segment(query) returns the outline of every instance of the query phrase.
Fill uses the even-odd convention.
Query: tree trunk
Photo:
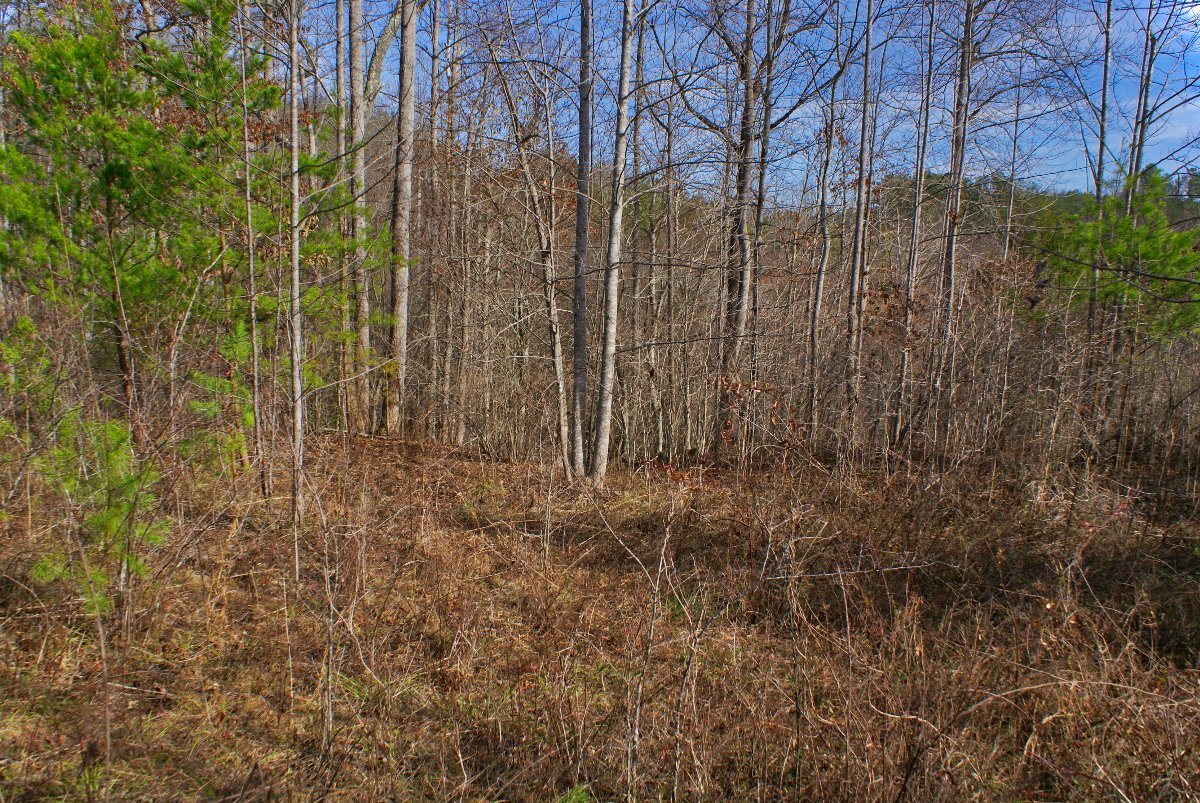
[[[289,233],[290,284],[289,310],[292,426],[292,493],[291,504],[296,581],[299,582],[299,534],[304,512],[303,476],[304,442],[303,403],[303,352],[301,303],[300,216],[301,200],[299,174],[300,142],[299,109],[301,87],[299,73],[299,37],[300,15],[299,0],[291,0],[289,24],[289,143],[290,169],[289,184],[290,210]]]
[[[357,424],[352,409],[354,405],[351,398],[350,378],[354,371],[354,362],[351,346],[347,339],[352,331],[351,287],[353,282],[351,262],[347,259],[344,249],[339,249],[339,285],[342,337],[339,343],[339,415],[343,429],[347,433]],[[345,78],[347,57],[345,0],[336,0],[335,7],[335,81],[336,103],[335,149],[337,162],[336,182],[339,187],[346,178],[346,159],[348,151],[347,134],[347,110],[349,105]],[[337,218],[339,237],[345,238],[347,232],[345,215],[339,211]]]
[[[825,123],[824,146],[818,182],[818,225],[821,241],[810,309],[808,348],[808,380],[807,421],[811,437],[816,438],[820,417],[820,384],[818,372],[818,356],[820,352],[820,331],[825,279],[827,274],[831,252],[832,238],[829,223],[829,178],[836,135],[838,76],[830,84],[830,95]]]
[[[750,224],[750,209],[753,166],[754,111],[758,95],[753,61],[755,0],[747,0],[743,42],[737,61],[742,100],[735,154],[734,202],[731,211],[724,312],[725,336],[721,350],[713,451],[714,456],[719,454],[723,439],[729,439],[735,446],[740,425],[734,419],[740,404],[735,397],[741,396],[740,361],[746,336],[749,302],[752,279]]]
[[[634,25],[633,0],[624,0],[621,39],[620,72],[617,100],[617,117],[615,129],[608,239],[605,263],[605,302],[603,324],[603,344],[600,383],[597,401],[592,454],[588,478],[597,487],[603,483],[607,468],[611,429],[613,398],[616,375],[616,354],[618,319],[619,280],[623,226],[624,197],[630,116],[631,78]]]
[[[362,0],[349,0],[349,74],[350,80],[352,169],[350,186],[353,203],[351,234],[354,245],[354,259],[357,342],[355,369],[357,375],[355,408],[357,429],[363,432],[370,431],[373,427],[370,405],[370,356],[371,349],[370,326],[370,287],[366,248],[368,213],[366,202],[366,103],[364,80],[365,35]]]
[[[906,260],[903,307],[903,337],[898,382],[899,391],[895,418],[892,430],[892,447],[897,449],[904,438],[910,417],[910,371],[913,330],[913,304],[917,281],[917,270],[920,253],[921,224],[926,178],[926,164],[929,135],[933,72],[935,66],[936,0],[928,0],[928,23],[925,46],[925,59],[922,69],[922,93],[918,125],[919,129],[914,177],[913,206],[909,229],[910,237]]]
[[[1109,88],[1112,48],[1111,43],[1113,0],[1107,0],[1104,21],[1103,36],[1104,40],[1101,95],[1098,124],[1098,137],[1094,183],[1094,202],[1096,206],[1096,251],[1093,265],[1090,272],[1090,283],[1088,293],[1088,312],[1087,327],[1089,351],[1093,348],[1098,300],[1098,292],[1101,265],[1104,258],[1103,243],[1104,221],[1103,197],[1107,131]]]
[[[532,216],[538,239],[538,262],[541,269],[542,290],[547,319],[552,365],[554,370],[558,436],[556,445],[564,467],[569,469],[572,464],[570,444],[570,417],[568,392],[556,287],[556,254],[554,226],[556,220],[554,143],[549,90],[542,88],[541,108],[546,116],[540,122],[546,125],[548,176],[546,182],[546,199],[542,194],[542,184],[534,175],[527,142],[533,137],[523,135],[514,145],[529,200],[527,207]],[[501,73],[500,86],[509,115],[510,126],[516,137],[524,128],[512,88],[505,76]]]
[[[871,76],[873,20],[874,10],[871,0],[867,0],[866,5],[859,146],[857,160],[857,179],[849,287],[849,301],[847,313],[847,350],[846,405],[847,444],[853,448],[855,444],[858,400],[861,388],[861,365],[863,306],[863,277],[866,271],[866,229],[870,198],[869,171],[871,123]]]
[[[942,340],[933,383],[937,410],[934,422],[934,442],[937,443],[939,427],[948,438],[949,426],[940,427],[939,416],[947,399],[952,400],[954,383],[954,322],[955,318],[957,238],[960,222],[972,68],[975,48],[974,37],[975,0],[967,0],[964,12],[954,104],[950,167],[948,181],[941,287]]]
[[[1155,0],[1148,0],[1147,13],[1137,99],[1129,150],[1129,178],[1126,188],[1126,216],[1133,215],[1135,199],[1142,180],[1142,166],[1145,144],[1153,112],[1151,108],[1151,93],[1153,89],[1153,77],[1158,54],[1159,42],[1154,26],[1157,7]]]
[[[397,437],[400,433],[407,369],[408,314],[410,280],[413,159],[415,143],[415,81],[416,53],[416,0],[401,0],[404,4],[401,25],[401,53],[399,75],[399,104],[397,119],[391,224],[391,257],[392,261],[391,292],[392,321],[389,342],[393,363],[386,404],[386,425],[388,433]]]
[[[247,94],[246,51],[248,46],[245,35],[243,1],[238,1],[236,19],[239,54],[240,108],[242,119],[242,152],[244,175],[243,193],[246,221],[246,248],[248,279],[248,289],[251,372],[251,398],[254,432],[254,445],[253,458],[259,481],[259,492],[264,498],[269,496],[265,466],[265,453],[263,440],[261,390],[259,371],[259,344],[257,323],[256,244],[252,197],[250,132]]]
[[[581,0],[578,100],[578,156],[576,180],[576,209],[574,255],[574,292],[572,304],[573,336],[571,432],[571,469],[575,477],[583,477],[585,473],[585,434],[588,355],[587,351],[586,286],[587,261],[589,242],[589,227],[592,124],[591,120],[593,83],[592,62],[591,0]]]

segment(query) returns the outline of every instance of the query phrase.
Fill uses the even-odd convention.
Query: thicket
[[[1199,626],[1200,174],[1145,164],[1146,144],[1166,106],[1195,93],[1185,52],[1193,22],[1176,8],[1149,14],[1128,149],[1100,139],[1095,192],[1061,190],[1017,175],[1031,71],[1061,101],[1065,78],[1045,65],[1049,21],[1074,26],[1079,8],[966,3],[828,6],[826,22],[799,21],[788,3],[656,12],[629,2],[596,40],[625,55],[625,96],[594,103],[601,116],[625,103],[629,161],[584,163],[563,144],[575,81],[564,77],[567,30],[537,29],[540,6],[498,15],[432,0],[420,41],[433,58],[414,129],[390,113],[389,38],[405,39],[407,0],[378,20],[375,56],[336,8],[334,40],[322,40],[327,9],[200,0],[139,5],[92,0],[0,11],[0,639],[0,792],[4,800],[355,797],[510,799],[1188,799],[1200,788]],[[1014,134],[1007,170],[964,167],[972,147],[988,145],[983,115],[1011,93]],[[653,36],[689,27],[713,33],[695,48],[709,75]],[[1099,54],[1076,36],[1077,79],[1109,64],[1112,4]],[[885,107],[915,87],[923,97],[902,124]],[[948,171],[926,164],[930,130]],[[825,48],[818,64],[796,56],[805,41]],[[954,105],[943,126],[931,109],[940,98]]]

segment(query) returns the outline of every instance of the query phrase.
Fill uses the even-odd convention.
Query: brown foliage
[[[718,473],[645,470],[616,476],[602,493],[568,488],[546,468],[493,462],[430,444],[328,440],[314,447],[312,519],[301,544],[302,574],[297,595],[284,501],[258,502],[248,491],[178,486],[178,529],[136,597],[134,625],[110,647],[109,693],[115,751],[107,775],[94,768],[104,697],[88,616],[63,588],[33,586],[28,566],[53,535],[54,508],[15,509],[7,519],[0,598],[5,659],[0,680],[0,785],[6,800],[58,797],[274,799],[325,794],[332,799],[551,799],[582,786],[597,800],[625,796],[701,799],[1130,799],[1191,797],[1200,783],[1196,624],[1200,619],[1194,528],[1151,526],[1137,507],[1094,488],[1068,493],[1011,480],[980,494],[975,477],[937,489],[895,481],[853,483],[816,465],[763,472],[748,484]]]

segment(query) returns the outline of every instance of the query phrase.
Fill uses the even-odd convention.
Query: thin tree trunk
[[[575,477],[583,477],[585,473],[585,460],[584,433],[587,410],[587,359],[586,280],[589,239],[589,227],[592,124],[591,120],[593,87],[592,66],[591,0],[581,0],[578,100],[578,156],[576,180],[576,208],[574,258],[574,292],[572,304],[573,338],[571,419],[571,469]]]
[[[538,239],[538,261],[541,268],[542,289],[546,312],[551,356],[555,379],[558,436],[556,445],[564,467],[571,467],[569,400],[556,288],[556,253],[554,227],[556,220],[554,143],[549,93],[543,93],[541,106],[546,116],[541,122],[546,125],[548,174],[546,198],[542,198],[542,184],[534,175],[527,142],[532,137],[524,137],[514,143],[518,160],[529,198],[528,208],[532,214]],[[500,85],[509,115],[510,125],[515,136],[522,130],[520,114],[509,81],[501,74]]]
[[[861,350],[863,309],[862,278],[865,271],[866,245],[866,228],[869,204],[869,191],[868,164],[870,152],[869,140],[871,132],[871,75],[873,18],[874,12],[872,0],[866,0],[865,34],[864,39],[860,136],[857,160],[857,178],[855,212],[851,256],[851,269],[849,283],[849,301],[847,313],[847,365],[846,386],[847,408],[846,420],[848,444],[853,447],[855,443],[858,399],[861,387]]]
[[[428,435],[433,438],[444,437],[448,431],[448,410],[455,307],[449,274],[449,241],[446,224],[452,199],[448,199],[449,180],[441,175],[439,137],[440,27],[440,0],[430,0],[430,75],[429,120],[428,197],[423,221],[426,225],[429,259],[424,272],[430,292],[429,301],[432,307],[435,284],[441,292],[443,335],[439,350],[436,328],[430,327],[429,369],[427,374],[431,386],[438,389],[436,405],[430,393]],[[443,280],[435,283],[435,273],[440,270]]]
[[[1142,181],[1142,164],[1145,144],[1151,119],[1153,115],[1150,107],[1153,76],[1158,53],[1158,37],[1154,29],[1154,21],[1157,11],[1156,0],[1149,0],[1147,8],[1146,26],[1141,64],[1136,108],[1133,123],[1133,128],[1129,150],[1129,178],[1126,188],[1126,216],[1133,215],[1135,200]]]
[[[917,281],[917,271],[920,248],[922,211],[926,179],[926,164],[929,135],[933,72],[935,64],[936,0],[929,0],[924,62],[922,69],[922,93],[915,169],[913,208],[910,223],[910,236],[906,262],[903,309],[903,339],[898,381],[899,389],[896,418],[892,430],[893,448],[897,448],[903,439],[910,419],[910,371],[913,331],[913,304]]]
[[[762,119],[759,134],[759,150],[757,168],[757,184],[754,205],[754,214],[750,255],[751,260],[752,298],[749,329],[750,351],[750,376],[752,392],[748,398],[752,400],[759,398],[760,383],[759,342],[762,231],[767,200],[766,193],[774,103],[775,58],[778,45],[777,31],[784,32],[788,28],[790,19],[790,0],[783,0],[779,23],[774,20],[774,0],[767,0],[766,15],[767,38],[763,66],[765,76],[762,94]],[[749,458],[753,445],[753,418],[760,406],[756,404],[748,411],[743,442],[743,455]]]
[[[353,281],[351,266],[344,249],[339,249],[339,285],[342,337],[339,343],[339,381],[338,390],[340,422],[344,432],[348,434],[352,425],[356,425],[352,409],[350,379],[354,365],[351,347],[348,340],[353,324],[352,317],[351,288]],[[347,114],[348,104],[347,87],[345,78],[347,57],[345,0],[336,0],[335,7],[335,81],[336,103],[335,149],[337,162],[336,182],[340,189],[346,178],[347,134]],[[345,238],[347,232],[345,215],[339,210],[337,217],[339,237]]]
[[[363,0],[349,0],[349,64],[351,115],[350,147],[352,152],[351,187],[353,206],[351,233],[354,244],[354,258],[357,343],[355,369],[357,374],[355,411],[359,431],[370,431],[373,427],[370,403],[370,286],[366,247],[368,210],[366,204],[366,101],[364,81],[365,30],[363,16]]]
[[[555,195],[556,181],[555,142],[553,134],[552,104],[548,94],[544,103],[547,144],[548,188],[545,212],[539,225],[543,228],[542,241],[543,293],[547,311],[557,404],[558,444],[564,469],[569,470],[572,465],[569,400],[556,288],[557,264],[554,229],[558,216]],[[536,187],[530,183],[531,192],[537,192]]]
[[[607,468],[611,429],[613,399],[616,374],[616,355],[618,319],[619,280],[623,226],[624,197],[630,116],[631,78],[634,25],[633,0],[624,0],[621,39],[620,74],[617,98],[617,117],[615,129],[608,239],[605,264],[605,297],[602,362],[594,431],[594,439],[588,478],[595,486],[603,483]]]
[[[404,4],[401,25],[401,54],[399,74],[399,102],[393,183],[391,231],[392,243],[391,254],[392,262],[391,293],[392,320],[389,340],[393,365],[390,374],[392,378],[387,396],[386,421],[387,431],[394,436],[400,435],[407,368],[408,311],[410,282],[412,197],[415,113],[416,19],[416,0],[401,0]]]
[[[453,165],[462,165],[460,195],[455,242],[460,262],[460,325],[456,380],[454,445],[462,446],[465,441],[468,404],[467,375],[467,353],[472,334],[472,308],[470,304],[471,268],[477,260],[468,248],[468,237],[473,233],[475,204],[471,203],[472,189],[470,162],[472,143],[469,136],[464,151],[460,156],[456,149],[451,148],[449,160],[454,185],[458,185],[458,176]],[[449,143],[456,143],[458,134],[457,91],[460,75],[459,6],[457,0],[451,4],[451,16],[446,28],[450,49],[445,109],[446,119],[446,137]],[[485,257],[490,248],[490,229],[484,235],[483,250]],[[479,333],[474,334],[478,344]]]
[[[1024,64],[1018,66],[1017,86],[1015,94],[1013,128],[1008,181],[1008,196],[1006,208],[1004,236],[1001,258],[1003,262],[1007,263],[1009,257],[1012,238],[1017,176],[1016,174],[1021,117],[1021,88]]]
[[[676,263],[678,256],[678,205],[676,179],[673,106],[669,102],[666,111],[665,141],[666,179],[666,308],[668,342],[665,354],[667,395],[672,404],[669,427],[674,435],[676,421],[682,424],[683,442],[687,442],[690,423],[688,394],[689,379],[681,367],[684,359],[678,354],[675,299]],[[673,461],[680,441],[674,436],[667,447],[668,457]],[[682,376],[682,400],[674,394],[678,387],[676,381],[677,376]]]
[[[975,0],[967,0],[964,12],[955,95],[948,192],[947,196],[944,250],[942,264],[942,341],[935,374],[934,387],[939,416],[945,399],[953,396],[954,376],[953,360],[954,350],[954,322],[955,318],[957,237],[960,224],[971,78],[975,47],[974,36]],[[934,428],[935,444],[940,423],[935,415]],[[942,427],[948,439],[950,429]]]
[[[820,331],[825,279],[827,274],[831,252],[832,240],[829,223],[829,177],[836,134],[837,96],[839,77],[835,76],[830,86],[830,96],[825,123],[824,145],[818,183],[818,225],[821,243],[810,309],[808,348],[808,379],[807,420],[811,437],[816,438],[820,419],[818,361],[820,350]]]
[[[750,230],[750,201],[753,166],[754,114],[757,97],[753,60],[755,1],[747,0],[742,47],[738,55],[738,77],[742,99],[736,148],[735,154],[734,203],[731,209],[728,261],[725,277],[726,282],[724,319],[725,335],[720,352],[717,401],[713,447],[714,456],[719,454],[722,441],[727,438],[735,445],[740,425],[733,420],[737,404],[734,398],[740,394],[738,371],[746,335],[752,275]]]
[[[1105,173],[1109,91],[1109,78],[1111,66],[1112,47],[1111,43],[1113,0],[1107,0],[1105,13],[1103,34],[1104,42],[1101,95],[1098,125],[1098,137],[1094,185],[1094,200],[1096,207],[1096,251],[1090,277],[1087,327],[1089,352],[1094,341],[1101,264],[1104,258],[1103,244],[1104,220],[1103,197]]]
[[[645,209],[643,192],[636,191],[633,202],[635,223],[629,234],[629,250],[631,266],[630,283],[628,292],[630,315],[630,349],[637,350],[646,340],[643,334],[644,319],[642,298],[644,285],[642,274],[644,254],[642,235]],[[643,420],[634,407],[635,397],[639,396],[638,389],[641,385],[643,360],[637,359],[618,363],[617,385],[622,397],[622,423],[624,460],[631,464],[636,457],[635,421]],[[644,56],[645,26],[639,25],[637,29],[633,73],[633,117],[631,123],[631,174],[635,180],[640,177],[642,160],[641,143],[642,88],[644,84]],[[638,16],[644,15],[647,0],[640,0]]]
[[[244,173],[244,201],[246,220],[246,249],[248,268],[248,291],[250,334],[251,376],[251,397],[254,426],[254,449],[253,456],[259,479],[259,491],[265,499],[269,494],[265,467],[262,422],[261,389],[259,371],[259,346],[257,322],[256,244],[252,197],[250,132],[247,93],[246,53],[247,45],[244,27],[244,4],[239,0],[236,20],[239,44],[240,98],[242,121],[242,154]]]
[[[300,150],[299,103],[300,97],[299,56],[299,37],[300,15],[299,0],[291,0],[289,24],[289,138],[290,172],[289,180],[290,214],[289,230],[290,282],[289,316],[291,376],[292,438],[292,493],[291,506],[296,580],[299,581],[299,534],[304,512],[303,475],[304,441],[303,416],[303,379],[302,375],[303,353],[301,300],[300,219],[300,187],[299,172]]]
[[[7,90],[5,86],[0,86],[0,149],[7,148],[7,115],[6,102]],[[7,332],[8,312],[7,293],[3,275],[0,273],[0,328]],[[9,222],[5,216],[0,215],[0,232],[9,232]]]

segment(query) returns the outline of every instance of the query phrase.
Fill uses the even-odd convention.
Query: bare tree
[[[401,47],[399,78],[399,106],[397,114],[391,221],[391,303],[392,319],[389,338],[393,363],[386,404],[386,429],[393,435],[400,434],[407,369],[407,359],[411,246],[413,163],[414,149],[417,0],[402,0]]]
[[[935,38],[937,27],[937,0],[926,0],[927,21],[921,70],[921,96],[917,122],[917,146],[914,170],[913,203],[909,225],[909,240],[905,263],[903,308],[902,341],[898,379],[899,393],[891,437],[893,449],[898,447],[905,435],[911,415],[910,406],[911,396],[910,383],[913,331],[914,301],[916,291],[918,263],[920,256],[921,224],[926,182],[926,166],[930,129],[930,114],[933,96],[933,80],[935,65]]]
[[[958,63],[955,79],[950,161],[946,198],[941,283],[941,326],[939,355],[934,374],[934,389],[938,406],[947,398],[952,400],[954,379],[956,279],[958,236],[961,221],[971,86],[971,73],[976,58],[975,21],[977,10],[976,0],[966,0],[963,12],[961,35],[958,46]],[[938,420],[935,416],[935,442]]]
[[[237,7],[236,21],[239,51],[238,55],[240,94],[239,98],[242,123],[243,196],[245,211],[246,244],[250,335],[251,377],[251,399],[254,433],[253,457],[259,480],[259,491],[263,497],[269,496],[263,435],[262,416],[263,410],[260,377],[259,354],[259,341],[257,317],[258,298],[255,255],[256,249],[252,186],[249,107],[247,95],[247,68],[246,59],[248,44],[245,31],[243,3],[239,0]]]
[[[299,109],[301,88],[299,50],[299,30],[301,22],[300,0],[291,0],[288,24],[289,68],[289,195],[289,254],[290,270],[289,319],[291,378],[292,440],[291,503],[296,580],[300,580],[299,533],[304,513],[304,399],[303,374],[304,346],[302,326],[301,242],[300,137]]]
[[[593,101],[592,56],[592,15],[591,0],[580,0],[580,41],[578,95],[578,130],[576,182],[576,206],[573,272],[574,277],[572,309],[573,332],[571,434],[571,467],[576,478],[585,476],[585,426],[587,411],[587,375],[588,361],[586,293],[590,219],[590,182],[592,167],[592,109]]]
[[[847,371],[846,388],[847,408],[846,419],[848,444],[855,446],[855,427],[861,383],[862,331],[867,250],[867,223],[870,205],[870,186],[869,177],[873,113],[871,107],[872,85],[872,37],[875,11],[871,0],[866,0],[865,7],[862,64],[861,104],[854,220],[852,239],[847,318]]]
[[[632,0],[624,0],[621,33],[619,80],[616,102],[617,106],[609,215],[609,229],[605,260],[605,284],[601,372],[596,407],[593,446],[588,478],[595,485],[602,485],[607,471],[611,433],[613,400],[616,377],[616,362],[620,269],[625,201],[626,165],[629,132],[633,50],[635,27],[641,20],[635,18]]]
[[[348,0],[349,16],[349,41],[350,141],[351,160],[350,189],[353,205],[350,229],[354,250],[355,316],[357,335],[355,367],[356,372],[354,413],[356,420],[355,427],[360,431],[369,431],[373,427],[370,406],[370,372],[371,330],[370,326],[371,292],[366,248],[368,217],[366,190],[366,135],[367,101],[364,84],[365,28],[363,16],[363,0]]]

